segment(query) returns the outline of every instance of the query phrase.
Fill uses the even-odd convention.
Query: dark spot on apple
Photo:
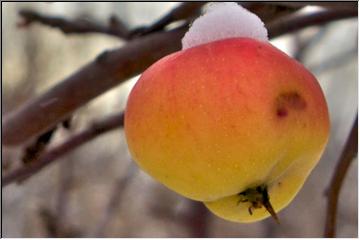
[[[286,117],[288,114],[287,110],[284,108],[278,108],[277,111],[277,116],[280,117]]]
[[[277,116],[282,118],[288,116],[290,110],[300,111],[305,109],[307,105],[305,100],[304,99],[298,92],[294,91],[290,91],[288,92],[284,92],[278,95],[276,99],[276,114]]]

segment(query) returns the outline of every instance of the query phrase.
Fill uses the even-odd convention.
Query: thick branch
[[[162,30],[168,25],[173,22],[179,21],[182,20],[186,20],[188,21],[199,15],[201,10],[201,7],[207,3],[208,2],[186,2],[181,4],[177,7],[172,10],[157,21],[151,25],[147,27],[141,27],[133,31],[132,35],[144,35],[158,31]]]
[[[328,2],[324,1],[322,2],[316,1],[318,2],[306,1],[300,2],[292,1],[294,2],[283,1],[279,1],[277,2],[268,2],[265,4],[270,4],[279,6],[283,6],[293,8],[300,8],[308,6],[315,6],[322,7],[335,10],[353,9],[357,9],[357,3],[356,1],[352,2]]]
[[[340,192],[343,182],[350,165],[352,161],[356,156],[358,149],[357,150],[358,144],[358,117],[356,117],[349,136],[346,143],[345,147],[336,166],[334,174],[329,185],[329,190],[328,188],[327,195],[328,199],[326,220],[324,236],[328,238],[336,236],[336,223],[337,205]]]
[[[358,14],[357,9],[349,9],[351,10],[345,9],[347,10],[324,10],[308,13],[306,13],[299,15],[296,14],[285,18],[281,18],[267,24],[268,32],[270,38],[274,38],[283,34],[293,32],[309,26],[320,25],[325,24],[331,21],[348,18],[357,17]]]
[[[180,40],[186,30],[185,26],[169,32],[155,33],[133,41],[129,43],[124,47],[114,50],[104,52],[93,61],[40,96],[27,102],[15,111],[4,117],[2,124],[3,129],[2,136],[3,144],[8,145],[15,145],[23,142],[34,136],[42,133],[53,127],[60,121],[69,116],[72,112],[92,99],[120,83],[142,72],[151,64],[162,57],[181,48]]]
[[[76,134],[68,139],[63,143],[58,146],[51,149],[46,152],[35,161],[12,172],[3,177],[2,182],[2,187],[20,179],[28,178],[49,164],[75,149],[81,145],[91,140],[104,133],[119,127],[123,126],[124,122],[124,113],[119,113],[121,114],[114,115],[93,124],[88,128],[79,133]]]
[[[265,2],[239,2],[242,6],[255,14],[260,17],[263,22],[267,23],[274,20],[291,14],[297,11],[301,7],[294,7],[284,6],[280,5],[268,4]]]
[[[33,23],[41,23],[41,24],[60,29],[63,33],[67,34],[82,33],[100,33],[107,34],[119,37],[126,39],[129,37],[129,32],[125,25],[114,16],[111,17],[108,26],[104,26],[88,20],[83,19],[71,20],[67,20],[61,17],[51,16],[41,14],[36,12],[32,10],[22,10],[18,13],[22,16],[23,21],[19,26],[27,26]]]

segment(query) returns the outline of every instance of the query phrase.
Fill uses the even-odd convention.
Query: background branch
[[[302,7],[288,6],[272,4],[267,4],[267,2],[238,2],[240,5],[252,12],[261,18],[261,20],[265,23],[284,17],[293,13],[300,9]]]
[[[71,228],[67,220],[70,192],[73,187],[74,181],[74,169],[75,159],[70,158],[60,164],[59,173],[59,188],[57,193],[56,206],[54,213],[56,218],[56,235],[54,236],[60,237],[64,237],[68,231]]]
[[[124,122],[124,113],[119,113],[121,114],[114,115],[107,118],[98,122],[93,123],[90,127],[86,129],[81,132],[76,134],[68,139],[63,143],[56,147],[54,147],[46,152],[41,156],[39,157],[37,161],[32,162],[27,165],[17,169],[10,173],[6,175],[2,178],[2,188],[9,184],[15,181],[22,179],[27,178],[33,175],[44,167],[58,159],[62,156],[70,152],[81,145],[91,140],[104,133],[119,127],[123,126]]]
[[[356,10],[357,8],[357,3],[356,1],[350,2],[344,2],[346,1],[340,2],[327,2],[325,1],[321,2],[317,1],[313,2],[311,1],[297,2],[295,1],[291,2],[283,1],[279,1],[277,2],[266,2],[266,4],[269,4],[279,6],[283,6],[293,8],[300,8],[308,6],[313,6],[322,7],[335,10],[342,10],[346,9],[351,10]]]
[[[24,20],[17,25],[21,27],[26,27],[34,23],[40,23],[51,27],[60,29],[63,33],[67,34],[90,33],[101,33],[111,35],[122,38],[127,39],[129,36],[129,31],[125,25],[118,19],[113,15],[109,20],[109,26],[104,26],[89,20],[82,19],[72,20],[67,20],[61,17],[54,16],[50,16],[38,13],[32,10],[22,10],[18,13],[22,18]]]
[[[3,144],[8,145],[13,145],[21,143],[29,139],[48,130],[67,117],[75,110],[97,96],[124,81],[142,72],[151,64],[162,57],[181,48],[180,40],[186,31],[186,27],[181,27],[168,32],[155,33],[132,41],[124,47],[114,50],[105,52],[101,54],[92,62],[88,64],[43,94],[36,98],[30,100],[18,109],[5,116],[2,123],[3,130],[2,135]]]
[[[348,18],[357,17],[358,14],[357,9],[349,9],[351,10],[345,9],[347,10],[322,10],[314,12],[309,13],[305,13],[300,15],[295,14],[286,18],[282,18],[273,21],[266,25],[269,33],[269,38],[277,37],[286,33],[290,33],[301,29],[309,26],[313,26],[325,24],[331,21]]]
[[[181,220],[181,221],[188,230],[191,238],[205,238],[210,237],[209,226],[209,219],[210,213],[203,203],[198,201],[188,200],[189,206],[189,208],[186,213]]]
[[[128,168],[127,168],[125,176],[122,177],[116,180],[112,189],[110,193],[110,196],[109,201],[99,222],[96,228],[94,235],[96,237],[104,237],[104,235],[106,231],[106,229],[116,213],[116,211],[121,203],[122,201],[122,197],[127,186],[130,181],[134,176],[136,173],[137,167],[131,161]]]
[[[157,21],[151,25],[147,27],[141,27],[134,30],[131,35],[140,36],[159,31],[164,30],[165,27],[171,23],[182,20],[186,20],[188,22],[190,21],[197,16],[200,15],[201,9],[207,2],[186,2],[181,4],[177,7],[172,10]]]
[[[349,136],[345,145],[345,147],[340,157],[336,167],[327,192],[328,201],[327,206],[327,211],[325,227],[324,236],[328,238],[336,236],[336,219],[338,199],[343,182],[350,165],[352,161],[356,156],[358,149],[357,150],[358,144],[358,118],[357,116],[354,122]]]
[[[26,27],[34,23],[38,23],[55,28],[57,28],[66,34],[100,33],[115,36],[127,40],[137,37],[164,30],[166,26],[173,22],[184,20],[188,21],[200,14],[201,7],[208,2],[185,2],[172,10],[150,26],[143,26],[130,31],[123,22],[114,15],[110,17],[108,25],[106,26],[84,19],[68,20],[61,17],[41,14],[32,10],[21,10],[18,14],[22,17],[23,21],[18,24],[21,27]]]

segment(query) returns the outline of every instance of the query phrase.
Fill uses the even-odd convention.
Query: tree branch
[[[301,15],[295,14],[290,16],[286,18],[282,18],[273,21],[268,24],[267,25],[269,36],[269,38],[274,38],[286,33],[294,32],[306,27],[325,24],[331,21],[343,19],[348,18],[357,17],[358,15],[357,9],[353,9],[349,10],[347,9],[345,10],[322,10],[314,12],[302,14]]]
[[[300,7],[296,7],[292,6],[293,7],[285,6],[281,5],[269,4],[266,2],[238,2],[240,5],[252,12],[261,18],[261,19],[264,23],[268,23],[276,19],[290,15],[300,9]]]
[[[92,62],[88,64],[37,98],[30,100],[19,108],[5,116],[2,122],[2,136],[3,144],[8,145],[14,145],[22,143],[32,137],[40,134],[55,126],[59,122],[69,116],[72,112],[92,99],[120,83],[142,72],[150,65],[162,57],[181,48],[180,40],[187,28],[181,27],[168,32],[155,33],[132,41],[124,47],[114,50],[105,52],[101,54]]]
[[[83,19],[71,20],[67,20],[61,17],[51,16],[46,15],[38,13],[32,10],[20,10],[19,14],[23,19],[22,23],[17,24],[21,27],[26,27],[34,23],[40,23],[51,27],[60,29],[64,34],[93,33],[101,33],[111,35],[122,38],[127,39],[130,33],[126,26],[118,19],[113,15],[109,20],[109,25],[105,26]]]
[[[120,177],[122,178],[117,179],[112,190],[111,191],[109,201],[99,222],[94,233],[95,237],[104,237],[105,232],[107,227],[116,213],[116,211],[121,203],[121,199],[126,188],[129,182],[134,176],[136,172],[137,168],[134,163],[131,162],[129,166],[125,175],[126,176]]]
[[[70,152],[81,145],[91,140],[104,133],[119,127],[122,127],[124,123],[124,113],[116,114],[105,119],[94,123],[88,128],[79,133],[76,134],[68,139],[63,143],[51,149],[46,152],[35,161],[30,163],[27,165],[13,171],[2,178],[2,187],[3,187],[15,181],[22,179],[27,178],[33,175],[46,166],[58,159],[62,156]]]
[[[61,162],[59,170],[59,188],[57,193],[56,206],[54,213],[55,220],[56,237],[66,237],[67,231],[70,227],[72,229],[67,221],[68,209],[70,194],[72,188],[74,183],[74,173],[73,175],[75,159],[67,159],[67,161]]]
[[[346,9],[350,10],[353,9],[353,10],[357,9],[357,3],[356,1],[350,2],[330,2],[322,1],[324,2],[319,1],[315,2],[309,1],[300,2],[292,1],[294,2],[283,1],[280,1],[276,2],[266,2],[266,4],[289,7],[290,8],[300,8],[308,6],[316,6],[334,10],[342,10]]]
[[[98,33],[112,35],[127,40],[129,40],[135,37],[143,36],[148,34],[163,30],[168,25],[173,22],[181,20],[189,20],[200,14],[201,7],[208,2],[185,2],[176,7],[153,24],[149,26],[140,27],[133,30],[129,30],[122,21],[121,21],[114,15],[110,17],[108,26],[100,25],[100,24],[83,19],[72,20],[68,20],[61,17],[51,16],[38,13],[32,10],[20,10],[19,15],[23,18],[23,22],[17,24],[21,27],[26,27],[34,23],[40,23],[44,25],[59,29],[65,34]]]
[[[163,30],[168,25],[173,22],[184,20],[188,21],[194,18],[200,14],[202,6],[206,4],[208,2],[186,2],[181,4],[177,7],[172,10],[157,21],[151,25],[147,27],[141,27],[134,30],[131,35],[134,36],[141,36],[158,31]]]
[[[336,167],[327,192],[328,201],[327,204],[327,211],[325,227],[324,233],[324,237],[330,238],[336,236],[336,221],[337,207],[338,199],[343,182],[350,165],[352,161],[356,156],[358,149],[357,150],[358,144],[358,117],[356,117],[344,149],[340,157]]]

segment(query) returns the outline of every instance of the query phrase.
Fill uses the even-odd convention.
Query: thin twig
[[[57,230],[55,217],[52,211],[49,209],[45,207],[41,207],[38,213],[41,220],[46,231],[46,234],[49,238],[57,236]]]
[[[122,197],[127,186],[130,181],[134,176],[136,172],[137,168],[133,163],[130,163],[130,164],[125,175],[126,176],[121,177],[117,179],[112,190],[111,189],[109,201],[99,222],[96,228],[94,235],[96,237],[104,237],[105,232],[107,227],[113,218],[116,213],[116,211],[119,207],[119,206],[122,201]]]
[[[87,20],[83,19],[71,20],[67,20],[61,17],[51,16],[41,14],[32,10],[20,10],[19,14],[22,18],[22,22],[17,25],[21,27],[26,27],[34,23],[40,23],[51,27],[60,29],[63,33],[67,34],[90,33],[99,33],[111,35],[125,39],[129,37],[130,33],[126,26],[118,19],[113,15],[109,20],[109,26],[103,26],[94,22]]]
[[[46,148],[49,143],[50,143],[51,139],[57,128],[56,126],[48,131],[42,134],[32,143],[26,147],[21,160],[25,164],[27,164],[31,162],[36,161]]]
[[[66,34],[98,33],[116,36],[126,40],[129,40],[135,37],[143,36],[152,33],[163,30],[168,25],[173,22],[181,20],[186,20],[188,21],[200,14],[201,7],[207,2],[187,2],[179,5],[150,26],[145,26],[137,28],[133,30],[129,30],[122,21],[121,21],[114,15],[110,17],[108,26],[101,25],[97,23],[85,19],[69,20],[59,17],[41,14],[32,10],[21,10],[19,13],[23,20],[18,26],[26,27],[34,23],[38,23],[55,28],[57,28]]]
[[[352,161],[356,156],[358,149],[358,117],[356,117],[352,127],[351,131],[347,140],[343,151],[340,157],[336,167],[327,192],[328,201],[327,206],[326,222],[325,224],[324,237],[336,237],[336,223],[337,205],[340,192],[343,182],[350,165]]]
[[[294,32],[306,27],[325,24],[331,21],[348,18],[357,17],[358,14],[357,9],[349,9],[351,10],[345,9],[347,10],[322,10],[314,12],[301,14],[296,14],[289,17],[277,19],[267,25],[269,36],[269,38],[273,38],[282,35],[282,34]]]
[[[31,143],[26,147],[21,160],[25,164],[27,164],[38,159],[45,150],[51,141],[52,138],[57,130],[59,126],[55,126],[55,127],[40,135],[35,141]],[[69,119],[64,120],[61,125],[66,129],[70,130],[71,118],[67,118]]]
[[[114,50],[105,52],[101,54],[92,62],[88,64],[40,96],[30,100],[19,108],[5,116],[2,122],[2,144],[9,145],[15,145],[23,142],[46,131],[67,117],[75,110],[97,96],[126,80],[142,72],[151,64],[162,57],[181,48],[180,40],[187,28],[181,27],[168,32],[155,33],[132,41],[124,47]]]
[[[295,34],[294,39],[296,42],[297,48],[295,53],[294,54],[294,58],[300,62],[303,62],[304,58],[306,53],[310,47],[317,43],[325,36],[326,28],[320,28],[315,34],[310,37],[310,39],[302,40],[300,34]],[[311,69],[313,68],[308,68]]]
[[[119,127],[122,127],[124,123],[124,117],[123,112],[109,117],[103,120],[97,122],[93,124],[88,128],[79,133],[76,134],[68,139],[63,143],[49,150],[42,155],[38,160],[20,168],[13,171],[2,178],[2,187],[20,179],[26,178],[31,176],[43,168],[56,160],[62,156],[75,149],[81,145],[91,140],[104,133]]]
[[[59,188],[55,211],[44,207],[40,208],[39,212],[40,216],[44,223],[45,228],[49,237],[78,237],[82,235],[79,230],[74,227],[69,225],[66,221],[67,209],[69,197],[70,190],[72,186],[73,177],[72,172],[74,162],[72,158],[67,161],[65,161],[60,164],[59,183]]]
[[[76,228],[72,227],[68,227],[64,229],[58,229],[57,222],[57,216],[50,209],[45,207],[41,207],[39,210],[39,216],[42,221],[47,234],[47,237],[52,238],[56,237],[63,238],[73,238],[78,237],[76,238],[82,237],[82,234],[80,230]]]
[[[171,23],[182,20],[190,21],[194,18],[200,14],[202,6],[206,4],[208,2],[186,2],[181,4],[177,7],[172,10],[157,21],[151,25],[146,27],[141,27],[136,29],[132,31],[131,35],[134,36],[141,36],[162,30],[164,30],[165,27]]]
[[[277,2],[266,2],[266,4],[289,7],[290,8],[300,8],[308,6],[315,6],[322,7],[335,10],[354,9],[357,9],[357,3],[356,1],[350,2],[330,2],[322,1],[324,2],[319,1],[315,2],[307,1],[300,2],[294,1],[288,2],[290,1],[279,1]]]
[[[290,15],[300,9],[300,7],[291,7],[279,5],[268,4],[264,2],[239,2],[240,5],[252,12],[261,18],[261,20],[265,23]]]

